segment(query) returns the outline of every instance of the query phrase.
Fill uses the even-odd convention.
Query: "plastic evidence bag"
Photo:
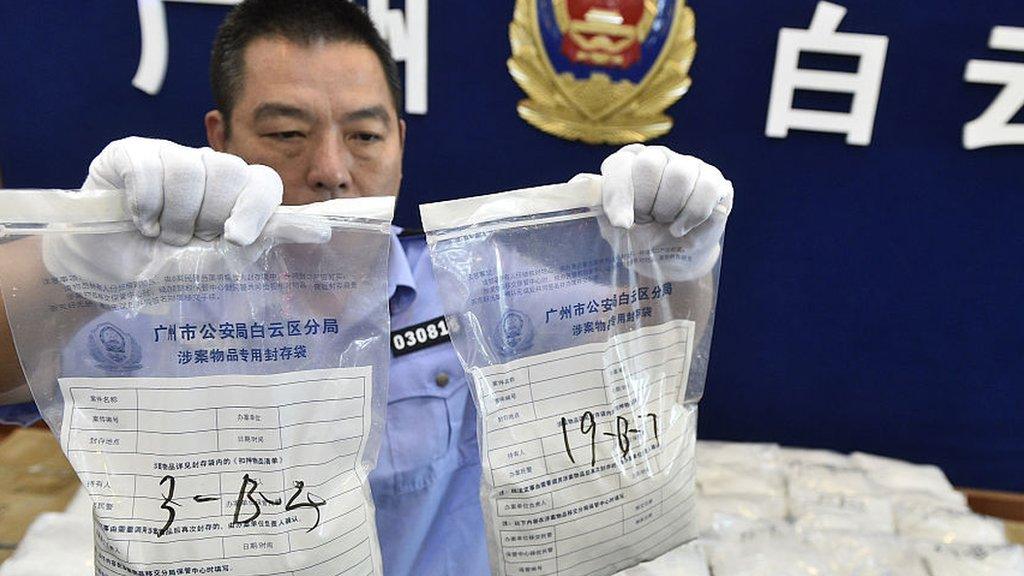
[[[720,266],[721,232],[703,247],[691,238],[673,239],[661,225],[639,225],[628,231],[611,228],[600,207],[600,181],[595,178],[567,184],[424,205],[421,210],[434,270],[444,302],[454,345],[470,378],[478,413],[478,436],[482,466],[481,495],[493,574],[607,575],[658,556],[697,538],[694,474],[697,403],[703,394]]]
[[[122,211],[118,192],[68,191],[0,191],[0,282],[17,349],[35,401],[93,501],[96,575],[172,574],[291,575],[382,574],[368,474],[376,462],[386,408],[389,322],[386,278],[393,198],[343,199],[300,207],[279,208],[256,244],[240,248],[221,239],[178,248],[141,236]]]

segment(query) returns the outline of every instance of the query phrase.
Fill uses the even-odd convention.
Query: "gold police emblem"
[[[673,127],[673,120],[663,112],[684,95],[692,82],[688,74],[696,50],[694,13],[682,0],[517,0],[510,35],[512,56],[508,61],[509,72],[529,98],[520,101],[517,108],[519,115],[530,124],[545,132],[562,138],[590,143],[621,144],[648,140],[667,133]]]

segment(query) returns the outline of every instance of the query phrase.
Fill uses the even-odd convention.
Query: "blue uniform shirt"
[[[391,359],[386,430],[375,470],[370,475],[385,575],[483,575],[490,574],[479,491],[481,469],[476,434],[476,413],[465,374],[451,344],[447,342]],[[424,237],[420,236],[399,239],[393,235],[389,275],[392,331],[411,326],[444,315]]]

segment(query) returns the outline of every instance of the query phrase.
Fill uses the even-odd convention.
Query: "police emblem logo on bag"
[[[517,310],[508,310],[502,316],[495,333],[497,345],[501,354],[506,357],[513,356],[531,348],[533,343],[534,331],[531,319],[525,314]]]
[[[88,343],[90,354],[100,369],[115,374],[125,374],[141,369],[141,348],[134,337],[108,322],[103,322],[89,332]]]
[[[620,144],[647,140],[668,133],[674,122],[663,112],[684,95],[692,82],[688,74],[696,50],[694,13],[682,0],[517,0],[510,36],[512,55],[508,62],[509,71],[528,97],[518,103],[518,113],[527,122],[545,132],[562,138],[590,143]]]

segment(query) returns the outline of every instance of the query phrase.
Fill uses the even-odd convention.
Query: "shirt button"
[[[449,383],[450,379],[449,375],[445,372],[439,372],[435,378],[435,382],[438,387],[442,388],[446,387]]]

